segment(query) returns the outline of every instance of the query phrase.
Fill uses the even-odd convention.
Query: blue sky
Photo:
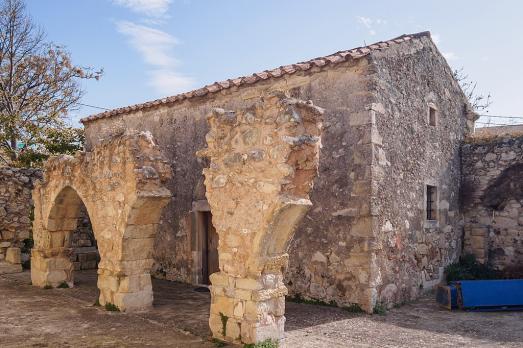
[[[84,82],[85,94],[83,103],[109,108],[124,106],[175,94],[200,87],[206,84],[316,57],[408,33],[430,30],[434,39],[452,67],[461,68],[477,83],[480,92],[493,94],[489,114],[523,116],[523,97],[520,82],[523,78],[523,1],[445,1],[425,1],[257,0],[219,0],[26,0],[31,17],[47,32],[48,40],[64,45],[71,51],[75,64],[105,69],[105,75],[99,82]],[[100,111],[83,107],[71,115],[73,121]],[[499,123],[508,123],[503,119],[492,119]]]

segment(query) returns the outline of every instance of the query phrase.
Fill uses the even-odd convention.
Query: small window
[[[438,125],[437,124],[437,110],[434,105],[429,105],[428,115],[428,119],[429,125],[434,126]]]
[[[437,187],[435,186],[427,185],[426,188],[426,219],[430,221],[438,220],[437,219]]]

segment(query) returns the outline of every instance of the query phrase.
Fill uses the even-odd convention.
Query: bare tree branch
[[[68,113],[82,97],[83,92],[78,81],[85,79],[100,79],[102,72],[72,64],[70,54],[63,47],[45,41],[45,33],[35,26],[26,12],[24,0],[0,0],[0,156],[8,155],[11,162],[16,163],[22,154],[31,151],[44,151],[46,142],[52,132],[52,138],[56,140],[60,129],[69,130],[65,121]],[[69,139],[75,132],[68,132]]]
[[[478,113],[486,112],[492,103],[491,94],[486,95],[482,94],[478,94],[476,90],[477,86],[477,82],[472,81],[468,78],[470,77],[464,73],[463,68],[453,70],[453,75],[460,85],[464,93],[468,99],[474,111]]]

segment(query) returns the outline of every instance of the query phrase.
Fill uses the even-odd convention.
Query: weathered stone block
[[[21,264],[21,252],[20,248],[11,247],[6,250],[5,259],[5,261],[12,264]]]

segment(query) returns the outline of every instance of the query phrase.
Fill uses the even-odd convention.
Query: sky
[[[429,30],[439,49],[453,68],[460,69],[476,83],[478,93],[492,96],[488,114],[523,117],[523,98],[521,84],[523,77],[523,1],[448,0],[428,1],[257,0],[26,0],[29,14],[47,34],[47,40],[64,46],[70,51],[75,64],[105,69],[101,81],[82,82],[85,93],[81,103],[109,109],[143,102],[184,92],[215,82],[313,58],[406,34]],[[87,107],[80,107],[69,115],[75,125],[79,119],[104,110]],[[512,122],[523,123],[523,119],[490,118],[491,122],[504,124]],[[488,122],[484,116],[480,121]]]

